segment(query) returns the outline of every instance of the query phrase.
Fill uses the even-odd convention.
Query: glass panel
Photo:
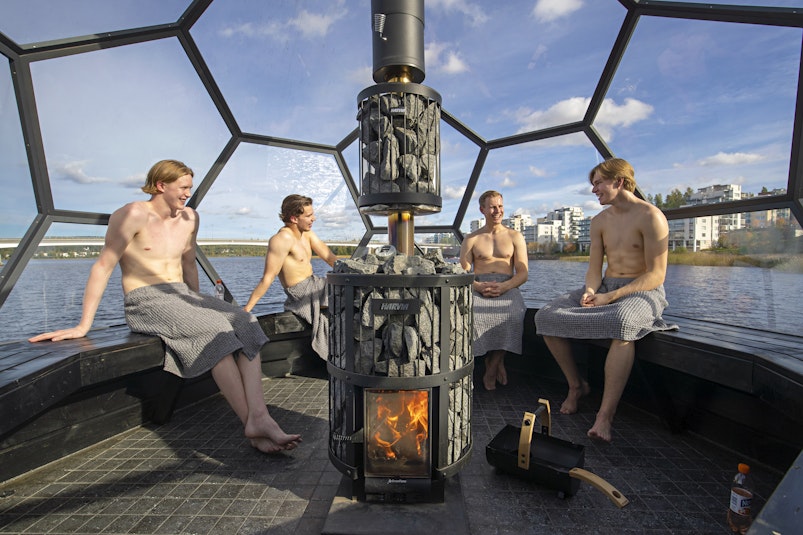
[[[335,160],[332,156],[251,144],[241,144],[227,164],[197,210],[201,217],[198,240],[200,244],[230,243],[234,245],[257,245],[263,249],[248,254],[257,254],[263,257],[248,262],[248,267],[227,269],[229,263],[212,260],[237,302],[244,305],[263,273],[266,242],[284,225],[279,217],[282,200],[289,194],[298,193],[312,198],[316,219],[313,230],[323,241],[333,244],[351,242],[364,234],[364,229]],[[285,301],[279,285],[275,299]],[[261,300],[260,304],[272,304],[271,295]],[[330,267],[321,261],[323,273]]]
[[[599,154],[583,135],[578,134],[564,137],[493,150],[489,154],[466,214],[466,219],[461,227],[464,233],[470,232],[473,223],[476,229],[484,224],[484,216],[479,212],[478,198],[485,190],[496,190],[503,194],[506,219],[513,219],[519,216],[525,221],[529,218],[534,221],[547,215],[556,209],[566,207],[579,207],[586,216],[597,214],[601,207],[592,193],[587,173],[600,161]]]
[[[364,4],[348,6],[342,2],[272,2],[268,10],[263,3],[244,0],[231,0],[212,4],[191,31],[241,128],[245,131],[271,136],[334,144],[354,128],[358,92],[373,83],[370,70],[372,64],[371,47],[370,7]]]
[[[55,205],[57,208],[109,213],[127,202],[148,199],[139,189],[150,166],[161,158],[177,158],[196,170],[196,186],[229,137],[229,133],[177,41],[171,39],[67,57],[33,64],[32,71]]]
[[[670,221],[670,263],[665,284],[671,308],[666,311],[676,315],[792,334],[800,334],[802,327],[797,296],[803,291],[803,250],[799,236],[803,235],[800,225],[792,218],[789,209],[777,209],[735,214],[680,219]]]
[[[438,2],[427,5],[425,36],[427,79],[423,82],[443,94],[443,107],[487,140],[581,119],[607,59],[626,12],[618,2],[533,2],[528,0],[488,3]]]
[[[446,123],[441,121],[441,183],[442,209],[440,213],[420,218],[420,224],[433,225],[454,225],[458,209],[466,192],[466,186],[473,170],[479,153],[479,147],[460,134]]]
[[[21,238],[36,215],[36,205],[32,187],[27,157],[20,124],[20,117],[16,107],[16,99],[9,70],[0,68],[0,141],[0,189],[3,193],[0,197],[0,238]],[[14,251],[3,247],[0,251],[0,264]]]
[[[0,31],[18,43],[22,44],[95,34],[131,28],[175,22],[180,16],[189,4],[189,0],[3,0],[0,4]]]
[[[90,225],[53,224],[12,291],[0,311],[0,342],[23,339],[36,334],[75,326],[80,321],[84,288],[91,268],[102,246],[106,227]],[[95,317],[93,328],[124,324],[123,297],[119,266],[113,272]],[[57,239],[68,235],[70,240]]]
[[[741,24],[675,20],[663,18],[644,18],[640,22],[609,93],[615,100],[607,110],[604,106],[595,125],[615,153],[629,160],[635,167],[637,180],[643,190],[658,193],[677,188],[683,191],[716,184],[740,184],[743,190],[757,192],[763,187],[770,189],[787,187],[800,55],[800,30]]]

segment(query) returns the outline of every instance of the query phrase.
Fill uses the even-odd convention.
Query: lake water
[[[665,286],[670,307],[665,311],[669,314],[798,335],[803,331],[803,310],[799,304],[803,292],[803,274],[780,272],[768,269],[749,267],[723,267],[668,265]],[[0,311],[0,342],[23,339],[38,333],[76,325],[80,318],[83,289],[93,260],[32,260]],[[558,295],[583,284],[587,263],[532,259],[529,264],[529,280],[521,288],[526,303],[532,307],[538,307]],[[211,258],[210,260],[239,304],[244,304],[261,276],[265,258],[260,257]],[[96,316],[93,327],[124,324],[119,267],[113,274]],[[285,296],[276,280],[273,285],[253,310],[258,315],[282,310]],[[316,258],[313,262],[314,272],[324,276],[331,268]],[[212,295],[212,284],[202,280],[201,290]]]

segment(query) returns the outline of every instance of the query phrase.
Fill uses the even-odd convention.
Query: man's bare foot
[[[590,392],[590,387],[586,381],[582,381],[580,387],[575,388],[570,387],[566,398],[562,404],[560,410],[560,414],[573,414],[577,412],[579,400]]]
[[[612,442],[612,421],[598,415],[592,428],[587,432],[587,436],[593,439],[602,441],[608,443]]]
[[[496,389],[496,382],[497,378],[496,375],[490,376],[486,373],[483,377],[483,384],[485,389],[490,391]]]
[[[496,380],[503,386],[508,384],[508,380],[506,370],[503,364],[500,363],[499,368],[498,366]]]
[[[250,444],[256,449],[264,453],[269,454],[277,453],[286,449],[279,446],[271,440],[266,438],[250,438]]]
[[[245,427],[245,436],[251,439],[266,439],[282,449],[294,449],[302,440],[300,434],[288,434],[284,432],[278,424],[269,414],[266,413],[255,418],[249,418]]]

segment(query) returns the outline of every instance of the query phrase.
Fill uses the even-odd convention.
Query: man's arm
[[[312,231],[308,232],[311,249],[314,251],[316,255],[325,261],[331,268],[334,264],[337,259],[337,256],[333,253],[326,243],[325,243]]]
[[[199,217],[198,213],[190,208],[185,208],[184,211],[188,217],[193,217],[194,229],[182,254],[181,260],[182,264],[182,273],[183,279],[189,288],[196,292],[200,292],[199,278],[196,257],[196,252],[197,234],[199,227]]]
[[[473,238],[471,234],[463,239],[460,251],[459,260],[461,267],[467,271],[471,271],[473,262]]]
[[[603,225],[601,218],[597,217],[592,219],[590,227],[590,236],[591,240],[589,254],[589,263],[585,278],[585,291],[581,299],[581,305],[590,304],[588,300],[594,295],[601,285],[602,279],[602,270],[605,252],[601,226]]]
[[[514,248],[513,263],[514,274],[511,279],[500,283],[500,295],[511,289],[519,287],[528,280],[528,258],[526,244],[523,236],[520,231],[510,230]]]
[[[292,237],[280,231],[269,240],[268,249],[266,255],[264,268],[262,277],[253,291],[244,309],[250,312],[259,300],[267,291],[275,278],[281,271],[285,261],[290,251],[293,241]]]
[[[29,339],[30,343],[46,340],[56,341],[84,337],[91,327],[98,307],[113,270],[120,260],[128,245],[138,231],[147,221],[147,210],[142,209],[139,205],[132,203],[117,210],[111,215],[105,237],[104,246],[98,258],[92,266],[83,296],[81,321],[75,327],[44,333]]]

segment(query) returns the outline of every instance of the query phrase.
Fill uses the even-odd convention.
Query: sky
[[[652,195],[722,184],[740,184],[744,193],[786,187],[801,44],[801,29],[642,17],[593,125],[615,154],[633,163],[641,190]],[[197,188],[232,137],[177,39],[171,38],[32,63],[31,67],[38,114],[55,205],[61,209],[109,213],[127,202],[148,199],[139,189],[149,166],[163,158],[177,158],[194,169]],[[425,77],[423,84],[442,95],[442,108],[485,141],[581,120],[627,11],[615,0],[425,0]],[[215,0],[190,32],[243,133],[335,146],[356,128],[357,94],[375,83],[372,76],[370,0]],[[318,218],[314,229],[324,240],[348,240],[360,238],[365,230],[332,156],[241,142],[198,208],[201,218],[200,238],[268,238],[281,224],[277,215],[282,197],[292,192],[312,196]],[[582,134],[491,150],[472,198],[490,188],[504,193],[506,214],[525,213],[536,218],[563,206],[580,206],[590,216],[602,209],[590,192],[587,174],[601,157]],[[3,0],[0,4],[0,33],[13,42],[25,44],[176,21],[189,0]],[[36,210],[10,69],[1,69],[0,82],[0,237],[20,237],[35,218]],[[441,213],[417,217],[417,225],[452,225],[478,155],[478,146],[444,123],[441,127]],[[101,235],[105,228],[55,223],[49,235]],[[803,1],[731,1],[727,4],[803,8]],[[354,142],[344,156],[354,179],[360,174],[358,147]],[[474,199],[459,227],[467,232],[471,220],[481,217]],[[376,226],[385,225],[383,216],[370,216]]]

